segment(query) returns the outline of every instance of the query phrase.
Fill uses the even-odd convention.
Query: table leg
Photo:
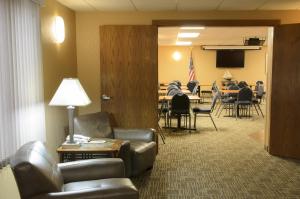
[[[64,161],[64,153],[59,153],[60,163],[63,163]]]
[[[178,116],[178,121],[177,121],[178,123],[177,126],[179,130],[181,127],[181,115]]]

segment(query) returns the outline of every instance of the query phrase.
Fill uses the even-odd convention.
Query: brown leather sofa
[[[31,142],[22,146],[12,158],[11,161],[11,165],[18,187],[22,199],[81,199],[85,198],[94,199],[135,199],[139,198],[138,191],[129,179],[125,177],[123,161],[117,158],[111,158],[87,160],[83,160],[66,163],[56,164],[50,156],[45,147],[41,142]]]
[[[157,152],[157,143],[156,145],[157,136],[154,129],[130,129],[112,128],[110,123],[109,114],[105,112],[98,112],[95,113],[77,116],[74,120],[74,130],[76,134],[80,134],[96,138],[108,138],[119,139],[124,140],[123,144],[119,153],[119,157],[122,158],[125,164],[125,172],[127,177],[136,176],[140,174],[146,170],[153,167]]]

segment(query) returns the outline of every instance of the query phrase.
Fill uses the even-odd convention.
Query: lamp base
[[[62,144],[62,148],[65,149],[75,149],[80,148],[81,144],[77,142],[71,143],[67,141],[66,141]]]

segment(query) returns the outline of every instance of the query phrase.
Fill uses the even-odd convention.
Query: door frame
[[[202,19],[196,20],[163,20],[157,19],[159,20],[152,20],[152,25],[157,26],[157,28],[161,27],[184,26],[194,26],[217,27],[261,27],[259,26],[268,27],[272,27],[274,32],[274,27],[277,26],[281,25],[281,20],[279,19],[271,19],[239,20],[221,20],[217,19],[209,20],[200,20]],[[265,118],[266,116],[265,127],[265,135],[264,148],[270,153],[269,149],[269,145],[271,133],[270,131],[271,121],[270,117],[271,117],[271,86],[273,76],[272,73],[273,64],[271,61],[271,65],[267,68],[268,72],[267,77],[268,87],[268,91],[266,101],[267,106],[266,111]],[[272,51],[273,53],[273,49],[271,49]],[[273,61],[273,56],[272,59]]]

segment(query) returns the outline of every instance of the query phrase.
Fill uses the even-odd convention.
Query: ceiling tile
[[[135,11],[135,7],[134,6],[131,2],[130,0],[85,0],[87,3],[96,9],[100,11]]]
[[[172,10],[176,10],[176,0],[131,0],[132,2],[135,6],[138,11],[163,11]]]
[[[300,9],[300,0],[268,0],[260,7],[259,8],[259,9],[264,10],[293,10]]]
[[[177,9],[178,10],[213,10],[217,9],[219,5],[222,1],[223,0],[178,0]]]
[[[69,8],[76,11],[93,11],[96,9],[94,8],[88,4],[85,0],[56,0],[59,2]]]
[[[255,10],[262,5],[263,5],[266,0],[224,0],[220,5],[218,9],[221,10]]]

